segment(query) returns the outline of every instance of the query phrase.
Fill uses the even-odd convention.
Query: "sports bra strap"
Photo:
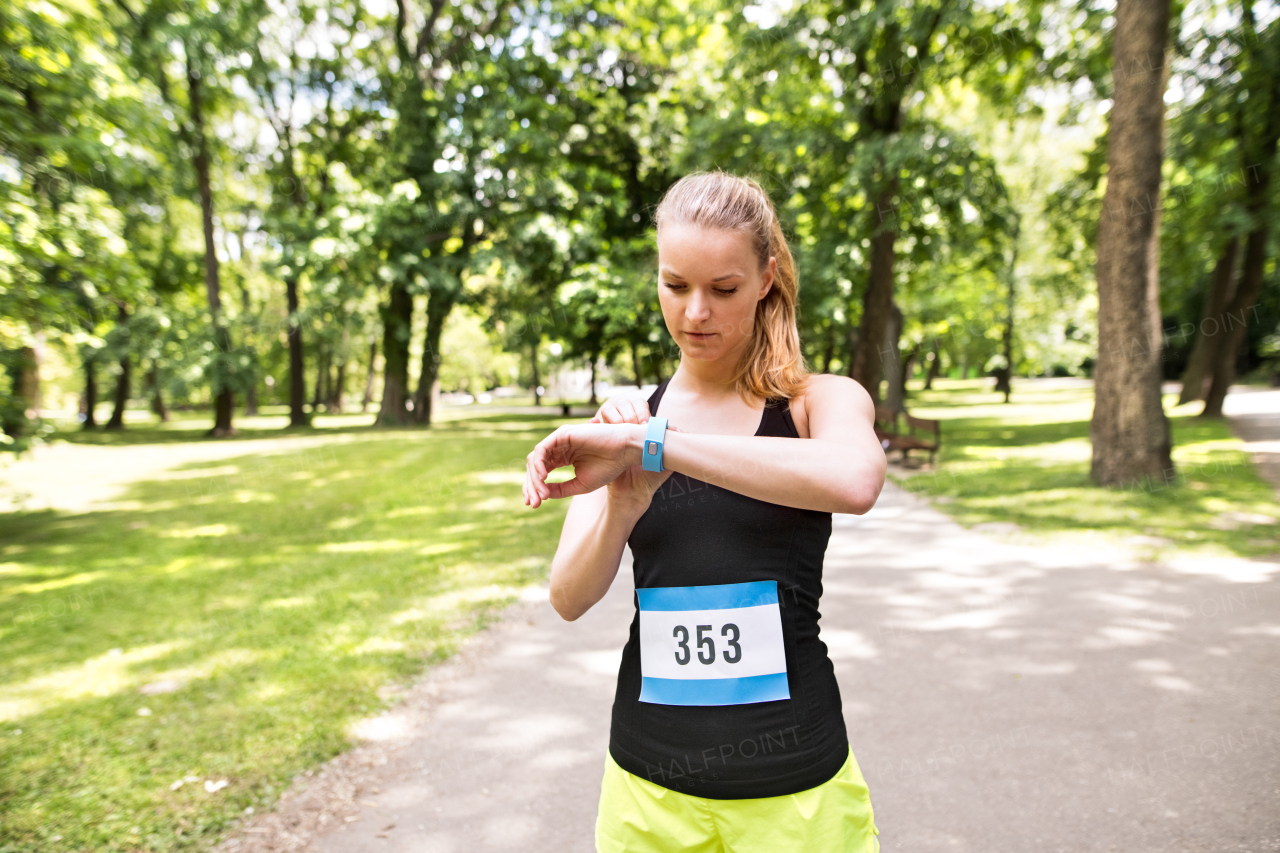
[[[784,397],[767,401],[761,420],[761,424],[756,435],[800,438],[789,407],[789,401]],[[657,415],[659,405],[671,378],[671,376],[661,382],[648,399],[650,417]]]

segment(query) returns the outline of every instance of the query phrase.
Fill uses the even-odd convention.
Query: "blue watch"
[[[644,471],[659,472],[663,471],[663,454],[665,435],[668,424],[668,419],[663,417],[654,417],[649,420],[642,452],[642,467]]]

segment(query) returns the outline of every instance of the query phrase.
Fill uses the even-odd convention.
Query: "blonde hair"
[[[794,262],[773,205],[766,191],[756,181],[716,171],[695,173],[683,177],[668,190],[655,213],[655,224],[660,231],[664,225],[679,223],[743,232],[749,235],[761,269],[766,268],[771,257],[776,259],[777,269],[773,284],[766,296],[757,302],[752,337],[732,381],[745,398],[749,393],[767,400],[795,397],[801,392],[809,374],[801,351],[796,315],[798,283]]]

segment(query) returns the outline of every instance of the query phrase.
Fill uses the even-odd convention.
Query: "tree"
[[[1099,349],[1095,377],[1095,401],[1091,427],[1092,452],[1091,477],[1101,485],[1119,485],[1149,477],[1164,482],[1172,472],[1170,427],[1161,404],[1159,281],[1158,274],[1159,204],[1163,148],[1165,60],[1170,14],[1169,0],[1118,0],[1113,49],[1114,100],[1110,113],[1107,184],[1097,241],[1098,323]]]
[[[430,423],[430,388],[438,368],[439,340],[447,317],[460,294],[459,277],[484,225],[480,214],[469,208],[477,202],[475,180],[481,164],[473,162],[485,149],[482,141],[467,134],[459,113],[481,96],[471,92],[470,81],[484,93],[483,83],[464,79],[467,71],[489,68],[485,55],[498,32],[508,22],[509,6],[506,2],[486,8],[440,0],[433,0],[423,13],[409,7],[407,0],[397,0],[392,36],[395,60],[385,65],[384,87],[397,113],[383,182],[393,193],[394,203],[384,214],[379,230],[389,297],[380,307],[383,324],[384,385],[378,424],[392,425],[414,420]],[[415,293],[427,292],[427,333],[414,415],[410,415],[409,364]],[[460,138],[450,141],[444,137],[451,132]],[[457,196],[450,196],[449,189],[461,189]]]
[[[218,111],[232,95],[223,75],[233,67],[226,57],[239,55],[244,46],[253,44],[264,9],[251,0],[226,6],[175,6],[172,0],[154,0],[139,11],[130,6],[130,0],[116,0],[116,5],[128,16],[129,28],[122,28],[138,70],[153,81],[165,103],[175,112],[185,114],[185,120],[175,125],[174,133],[188,156],[188,163],[194,176],[204,243],[204,282],[215,354],[208,371],[214,402],[214,423],[209,435],[222,436],[233,434],[234,391],[240,378],[239,358],[232,350],[230,329],[223,305],[215,223],[216,209],[213,186],[214,148],[211,125],[217,120]],[[182,85],[172,85],[171,76],[177,76]]]
[[[1251,0],[1243,0],[1243,25],[1240,61],[1244,89],[1250,94],[1244,105],[1237,104],[1236,119],[1244,170],[1252,174],[1246,185],[1245,209],[1250,222],[1239,283],[1225,310],[1226,327],[1213,364],[1213,379],[1206,396],[1202,416],[1221,417],[1224,399],[1235,376],[1236,359],[1249,322],[1248,314],[1254,310],[1262,291],[1274,200],[1271,193],[1277,162],[1277,146],[1280,139],[1280,19],[1273,17],[1268,27],[1259,34]]]

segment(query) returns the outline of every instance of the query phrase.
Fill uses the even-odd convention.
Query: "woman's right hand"
[[[645,471],[641,465],[634,465],[629,467],[607,485],[610,500],[636,504],[647,510],[654,494],[671,474],[671,470],[656,472]],[[607,401],[589,422],[594,423],[620,424],[624,423],[643,424],[648,422],[650,414],[647,402],[624,399]],[[680,431],[679,429],[668,425],[668,431]]]

